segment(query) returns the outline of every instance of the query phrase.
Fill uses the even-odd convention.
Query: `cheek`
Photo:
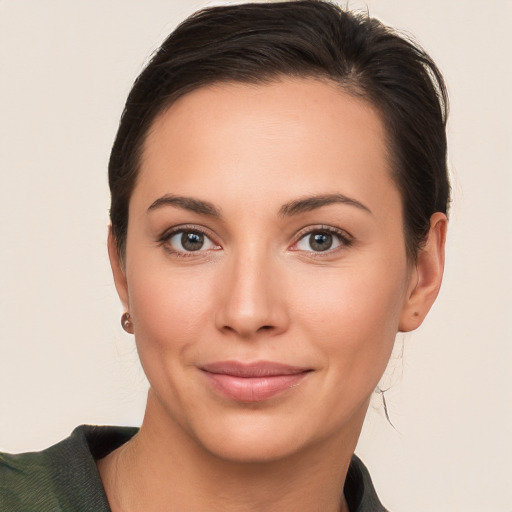
[[[296,302],[296,320],[308,334],[308,338],[315,340],[324,355],[326,363],[331,369],[336,368],[336,376],[356,385],[361,384],[360,380],[369,379],[370,387],[378,381],[387,364],[396,335],[407,284],[407,274],[405,264],[402,272],[368,265],[365,269],[336,269],[337,271],[302,278],[301,286],[296,288],[292,295]]]
[[[142,361],[152,354],[158,356],[165,351],[170,351],[174,354],[182,352],[199,337],[200,333],[204,331],[212,314],[209,308],[213,303],[213,293],[211,280],[204,276],[200,279],[191,277],[190,273],[171,271],[168,267],[159,265],[145,265],[143,272],[128,275],[130,284],[130,310],[134,321],[135,335]]]

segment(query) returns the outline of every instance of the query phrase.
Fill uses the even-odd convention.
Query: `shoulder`
[[[39,511],[38,512],[70,511],[77,512],[94,510],[98,512],[108,512],[109,508],[96,466],[95,460],[104,456],[128,440],[138,431],[134,428],[81,426],[75,429],[69,437],[55,445],[42,451],[17,454],[0,453],[0,510],[7,512]]]
[[[381,503],[378,497],[368,470],[361,460],[355,454],[350,464],[345,483],[344,489],[344,493],[351,512],[388,512]]]

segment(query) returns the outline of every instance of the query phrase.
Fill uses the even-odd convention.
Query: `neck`
[[[202,512],[217,510],[228,512],[284,511],[305,512],[320,510],[327,512],[349,512],[343,494],[343,486],[359,432],[354,436],[335,435],[332,439],[304,448],[301,452],[275,460],[260,462],[242,462],[222,459],[204,449],[179,426],[173,422],[154,421],[154,415],[148,413],[154,398],[150,394],[145,418],[139,433],[130,441],[97,463],[103,481],[112,512],[187,510]]]

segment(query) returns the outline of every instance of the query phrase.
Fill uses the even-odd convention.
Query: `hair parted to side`
[[[446,161],[446,126],[448,99],[442,75],[433,61],[419,45],[364,13],[345,12],[339,7],[324,0],[289,0],[269,3],[249,3],[206,8],[194,14],[178,26],[162,44],[135,82],[126,102],[109,162],[109,183],[111,194],[111,224],[120,257],[124,257],[127,233],[129,200],[136,184],[144,141],[155,118],[181,96],[201,87],[220,82],[265,83],[283,77],[316,77],[333,81],[350,94],[366,99],[380,114],[387,132],[391,174],[402,196],[404,217],[404,232],[408,256],[413,260],[428,234],[431,215],[436,212],[447,213],[450,191]]]

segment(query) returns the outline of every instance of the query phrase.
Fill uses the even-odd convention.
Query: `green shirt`
[[[68,438],[43,451],[19,454],[15,455],[0,453],[0,511],[5,512],[111,512],[95,462],[123,444],[136,434],[139,429],[131,427],[90,426],[84,425],[76,428]],[[347,476],[344,491],[351,512],[387,512],[380,503],[373,487],[369,473],[361,461],[354,455]]]

